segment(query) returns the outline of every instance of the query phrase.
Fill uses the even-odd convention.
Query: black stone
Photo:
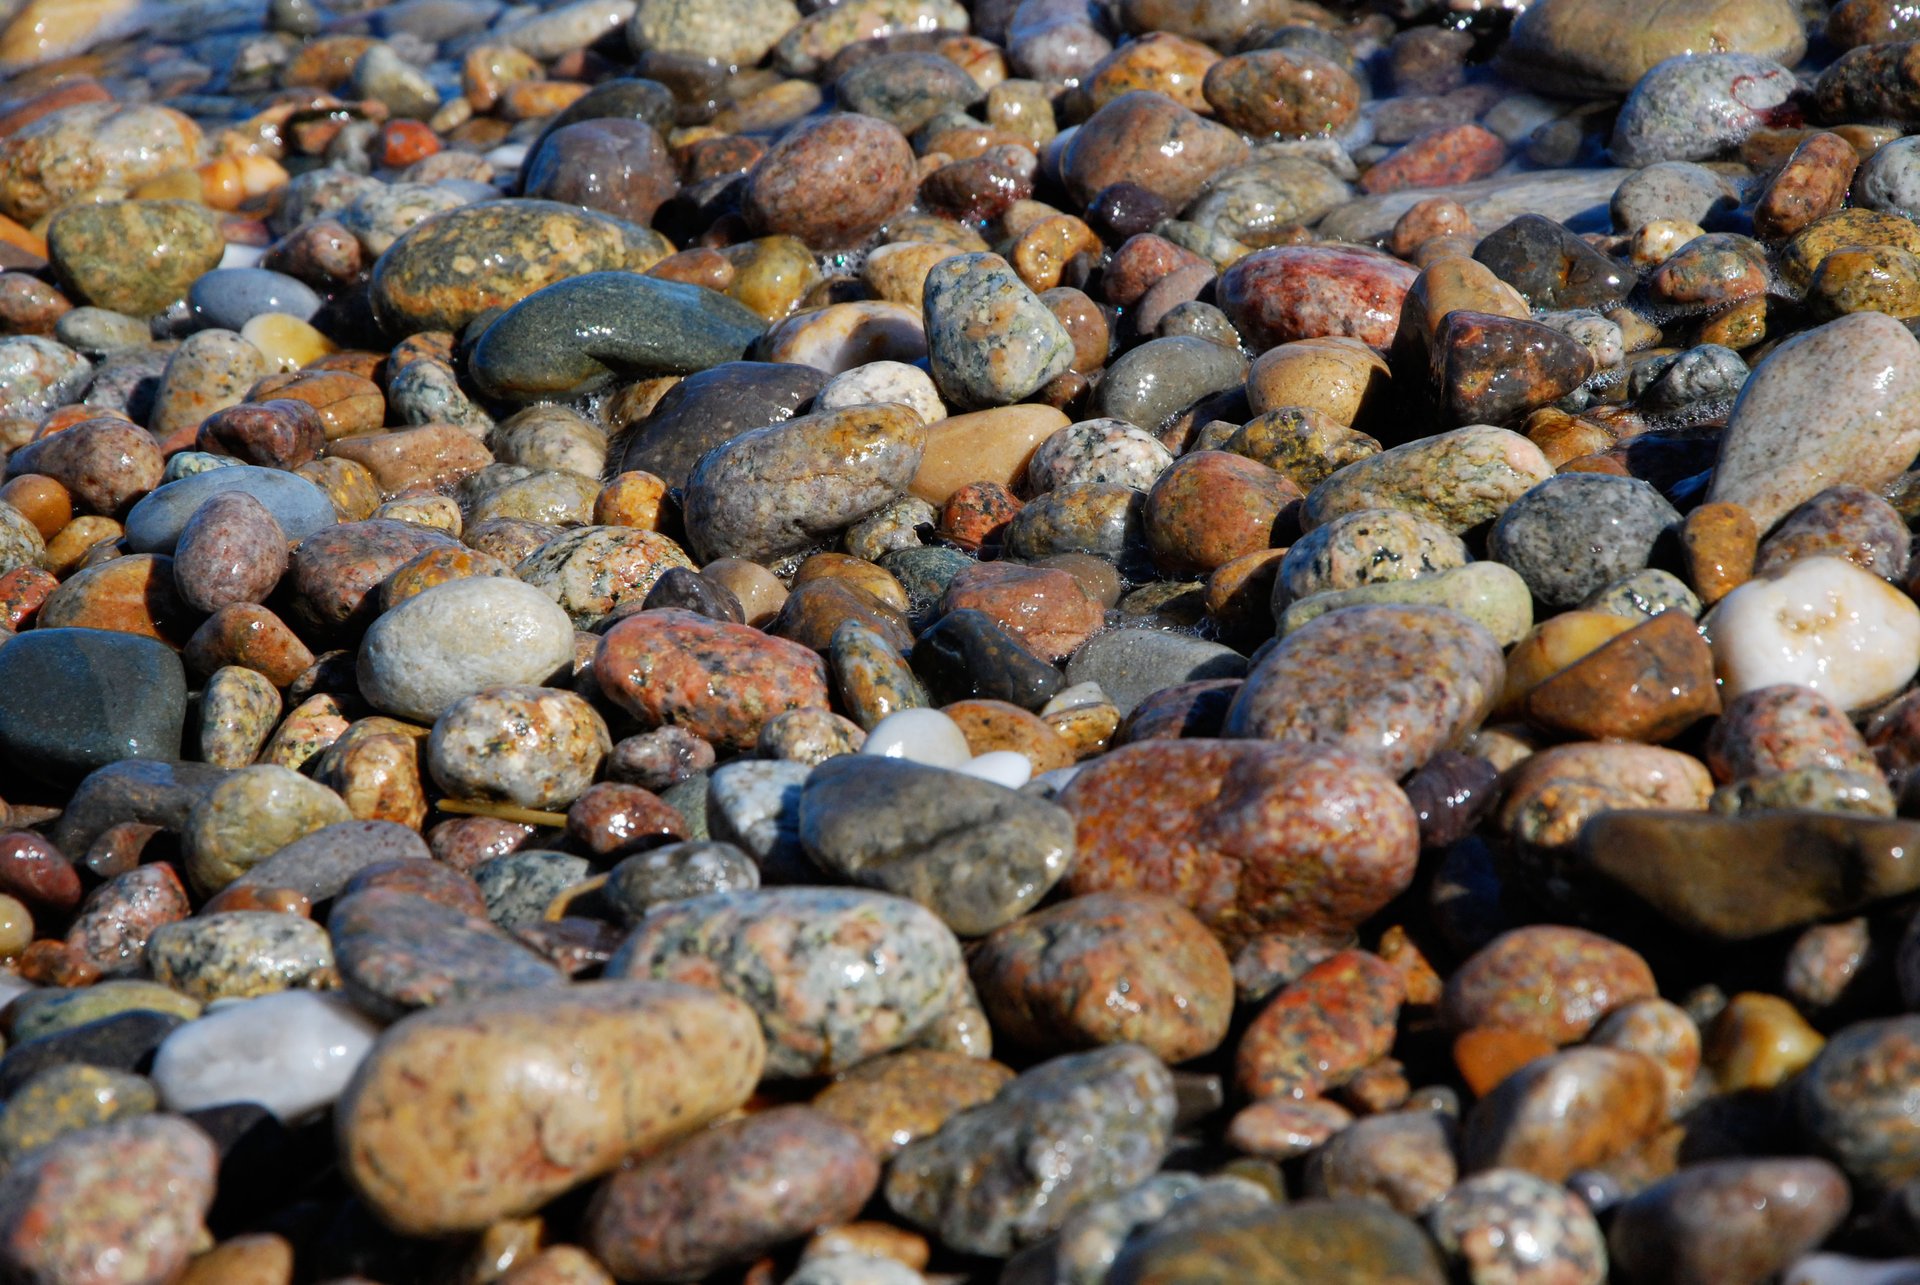
[[[1638,281],[1631,268],[1601,253],[1561,224],[1537,214],[1523,214],[1481,239],[1474,252],[1474,258],[1522,293],[1533,307],[1552,310],[1589,308],[1605,310],[1623,302]]]
[[[910,665],[938,706],[962,699],[977,698],[1003,701],[1031,710],[1039,708],[1060,691],[1064,681],[1057,668],[1035,655],[985,613],[974,609],[959,609],[947,613],[922,634],[911,650]]]
[[[161,1042],[186,1020],[179,1015],[148,1010],[125,1011],[20,1044],[0,1058],[0,1099],[8,1098],[37,1073],[53,1067],[76,1064],[130,1072],[144,1072]]]
[[[0,759],[21,774],[54,784],[73,784],[100,767],[129,758],[173,760],[179,757],[187,691],[185,673],[177,653],[156,639],[127,633],[77,628],[31,630],[0,647]]]
[[[789,419],[822,389],[828,376],[814,367],[795,364],[736,361],[723,363],[682,380],[663,396],[650,416],[627,442],[619,469],[651,471],[673,487],[684,487],[695,464],[706,452],[745,432]]]
[[[677,567],[669,569],[660,576],[645,597],[642,610],[668,608],[688,610],[713,620],[734,623],[744,623],[744,608],[735,594],[723,585],[687,568]]]

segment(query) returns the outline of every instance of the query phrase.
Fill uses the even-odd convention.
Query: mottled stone
[[[186,297],[192,282],[219,264],[224,247],[215,213],[198,203],[171,201],[115,201],[77,204],[61,212],[47,228],[49,259],[60,278],[83,302],[143,319]]]
[[[1608,1238],[1614,1265],[1637,1280],[1668,1282],[1690,1279],[1761,1279],[1772,1276],[1824,1241],[1846,1216],[1851,1199],[1842,1173],[1826,1161],[1811,1158],[1719,1160],[1689,1167],[1623,1202],[1614,1212]]]
[[[1586,1037],[1600,1020],[1618,1007],[1656,994],[1652,972],[1641,957],[1625,946],[1583,929],[1541,925],[1512,930],[1474,954],[1449,979],[1440,1007],[1447,1021],[1457,1029],[1492,1027],[1541,1035],[1555,1045],[1572,1044]]]
[[[594,672],[610,699],[651,724],[681,726],[718,745],[743,747],[753,745],[766,721],[785,710],[829,704],[824,665],[816,653],[784,640],[770,638],[751,627],[707,620],[684,610],[657,610],[629,617],[606,632],[594,661]]]
[[[1791,67],[1805,51],[1805,32],[1797,13],[1782,0],[1766,0],[1750,4],[1718,0],[1689,0],[1653,15],[1624,0],[1544,0],[1530,9],[1524,22],[1517,23],[1500,62],[1504,73],[1523,84],[1553,93],[1621,94],[1632,88],[1644,73],[1671,56],[1703,50],[1751,53]]]
[[[1605,1239],[1589,1208],[1568,1189],[1517,1169],[1492,1169],[1465,1179],[1448,1192],[1428,1215],[1429,1230],[1451,1262],[1458,1265],[1471,1285],[1604,1285],[1609,1263]]]
[[[1412,267],[1383,255],[1341,246],[1287,246],[1258,251],[1234,263],[1221,277],[1217,289],[1220,306],[1251,348],[1261,351],[1295,340],[1334,336],[1354,337],[1376,348],[1390,347],[1397,331],[1403,300],[1418,275]]]
[[[1633,1148],[1662,1124],[1666,1115],[1666,1081],[1658,1062],[1638,1052],[1594,1047],[1576,1047],[1533,1061],[1514,1072],[1475,1105],[1466,1120],[1462,1138],[1462,1167],[1472,1172],[1516,1167],[1551,1180],[1562,1180],[1576,1170],[1601,1163]]]

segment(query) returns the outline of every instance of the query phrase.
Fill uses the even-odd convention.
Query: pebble
[[[337,521],[336,511],[324,491],[303,477],[276,469],[237,464],[179,478],[153,488],[128,511],[125,522],[127,543],[131,552],[173,553],[189,520],[214,495],[236,491],[251,496],[267,510],[288,540],[296,542]]]
[[[1227,647],[1188,635],[1147,628],[1127,627],[1103,631],[1072,653],[1065,668],[1067,684],[1097,683],[1122,715],[1130,714],[1150,695],[1176,685],[1206,680],[1239,678],[1247,672],[1246,659]]]
[[[1704,622],[1723,687],[1729,698],[1786,681],[1809,686],[1845,709],[1865,708],[1899,692],[1920,668],[1920,608],[1877,576],[1844,559],[1821,556],[1792,563],[1770,575],[1749,580],[1726,595]]]
[[[1846,1216],[1851,1202],[1844,1175],[1828,1162],[1812,1158],[1724,1160],[1692,1166],[1623,1202],[1615,1211],[1608,1235],[1613,1264],[1638,1279],[1669,1281],[1711,1275],[1759,1278],[1773,1275],[1823,1242]]]
[[[1599,1285],[1606,1280],[1609,1261],[1604,1237],[1589,1208],[1568,1189],[1517,1169],[1491,1169],[1464,1179],[1445,1195],[1428,1214],[1429,1229],[1449,1260],[1460,1265],[1474,1285],[1511,1282],[1515,1285]]]
[[[74,784],[96,768],[129,759],[173,759],[178,755],[186,712],[187,682],[177,655],[163,643],[128,633],[78,628],[33,630],[0,648],[0,751],[12,769],[26,776]]]
[[[426,764],[436,783],[456,798],[505,801],[528,809],[550,809],[573,802],[597,776],[612,743],[605,721],[587,701],[570,691],[531,685],[490,685],[456,698],[437,716],[426,749]]]
[[[924,292],[929,367],[944,402],[968,409],[1003,405],[1024,400],[1048,381],[1068,370],[1072,357],[1072,338],[1054,315],[998,256],[973,254],[942,260],[928,272]]]
[[[424,723],[434,722],[456,701],[490,687],[540,682],[572,663],[574,655],[573,627],[565,611],[535,585],[498,577],[482,576],[435,585],[380,616],[361,642],[357,672],[364,697],[381,711]]]

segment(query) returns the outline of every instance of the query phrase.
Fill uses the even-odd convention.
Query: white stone
[[[859,753],[887,757],[902,758],[927,765],[952,769],[961,768],[972,761],[972,755],[963,732],[955,721],[937,709],[913,708],[898,711],[885,717],[871,729]]]
[[[1081,708],[1089,708],[1111,703],[1110,699],[1096,680],[1088,680],[1065,687],[1046,703],[1039,712],[1042,717]]]
[[[1920,1285],[1920,1258],[1913,1257],[1889,1260],[1867,1260],[1822,1252],[1802,1258],[1790,1267],[1781,1279],[1781,1285]]]
[[[925,1277],[897,1260],[854,1253],[840,1253],[804,1258],[784,1285],[924,1285]]]
[[[1038,446],[1028,464],[1028,481],[1035,494],[1077,483],[1116,483],[1146,492],[1174,460],[1173,453],[1147,430],[1120,419],[1107,417],[1077,422],[1055,431]]]
[[[217,266],[222,269],[231,268],[249,268],[258,266],[265,254],[265,248],[232,243],[227,243],[224,248],[222,256]]]
[[[898,361],[874,361],[853,368],[831,378],[813,400],[814,412],[872,403],[898,403],[910,406],[926,424],[948,418],[949,413],[927,373],[919,368]]]
[[[382,1027],[337,994],[291,991],[210,1007],[205,1015],[174,1030],[159,1046],[151,1074],[167,1111],[182,1112],[233,1102],[257,1102],[284,1121],[295,1121],[328,1107],[337,1099],[379,1035]]]
[[[1823,557],[1796,562],[1773,576],[1752,580],[1729,593],[1704,621],[1726,700],[1775,683],[1812,687],[1844,709],[1857,710],[1897,694],[1920,670],[1920,607],[1887,581],[1843,559]]]
[[[1032,763],[1025,755],[1015,751],[999,750],[981,754],[955,769],[961,774],[993,782],[1011,789],[1019,789],[1033,777]]]
[[[377,619],[363,640],[358,663],[359,686],[368,701],[381,712],[430,724],[458,699],[493,686],[540,684],[574,660],[574,627],[565,610],[540,590],[521,581],[500,577],[471,577],[442,583],[409,599]]]

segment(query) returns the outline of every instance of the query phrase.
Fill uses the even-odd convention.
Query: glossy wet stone
[[[1305,972],[1257,1015],[1240,1044],[1235,1060],[1236,1082],[1249,1097],[1307,1099],[1339,1087],[1390,1049],[1405,988],[1393,969],[1373,955],[1352,950],[1339,952]]]
[[[1846,1215],[1850,1202],[1843,1175],[1829,1163],[1811,1157],[1789,1160],[1725,1160],[1690,1167],[1626,1201],[1615,1212],[1608,1236],[1613,1261],[1619,1270],[1653,1282],[1705,1275],[1758,1278],[1772,1274],[1824,1241]]]
[[[1415,1223],[1382,1206],[1363,1200],[1312,1200],[1265,1212],[1245,1214],[1145,1238],[1122,1255],[1108,1278],[1118,1285],[1169,1285],[1176,1281],[1223,1285],[1254,1273],[1277,1280],[1305,1279],[1308,1274],[1322,1272],[1394,1285],[1436,1285],[1447,1278],[1434,1248]]]
[[[104,630],[46,628],[12,640],[0,653],[0,749],[16,771],[35,777],[74,783],[94,769],[128,758],[171,759],[178,755],[185,713],[186,685],[180,662],[171,649],[153,639]]]
[[[560,973],[503,932],[482,920],[397,889],[371,888],[343,898],[332,910],[327,925],[343,985],[357,1006],[379,1017],[396,1019],[413,1010],[515,990],[560,984]]]
[[[1463,1167],[1470,1171],[1503,1168],[1520,1168],[1551,1180],[1562,1180],[1573,1171],[1626,1152],[1651,1133],[1666,1116],[1666,1084],[1658,1064],[1641,1053],[1581,1046],[1531,1062],[1506,1078],[1467,1115],[1462,1137]]]
[[[1451,1262],[1461,1265],[1474,1285],[1508,1281],[1516,1285],[1598,1285],[1607,1278],[1608,1262],[1605,1239],[1591,1212],[1579,1198],[1564,1188],[1517,1169],[1494,1169],[1467,1178],[1452,1189],[1428,1214],[1428,1227]]]

